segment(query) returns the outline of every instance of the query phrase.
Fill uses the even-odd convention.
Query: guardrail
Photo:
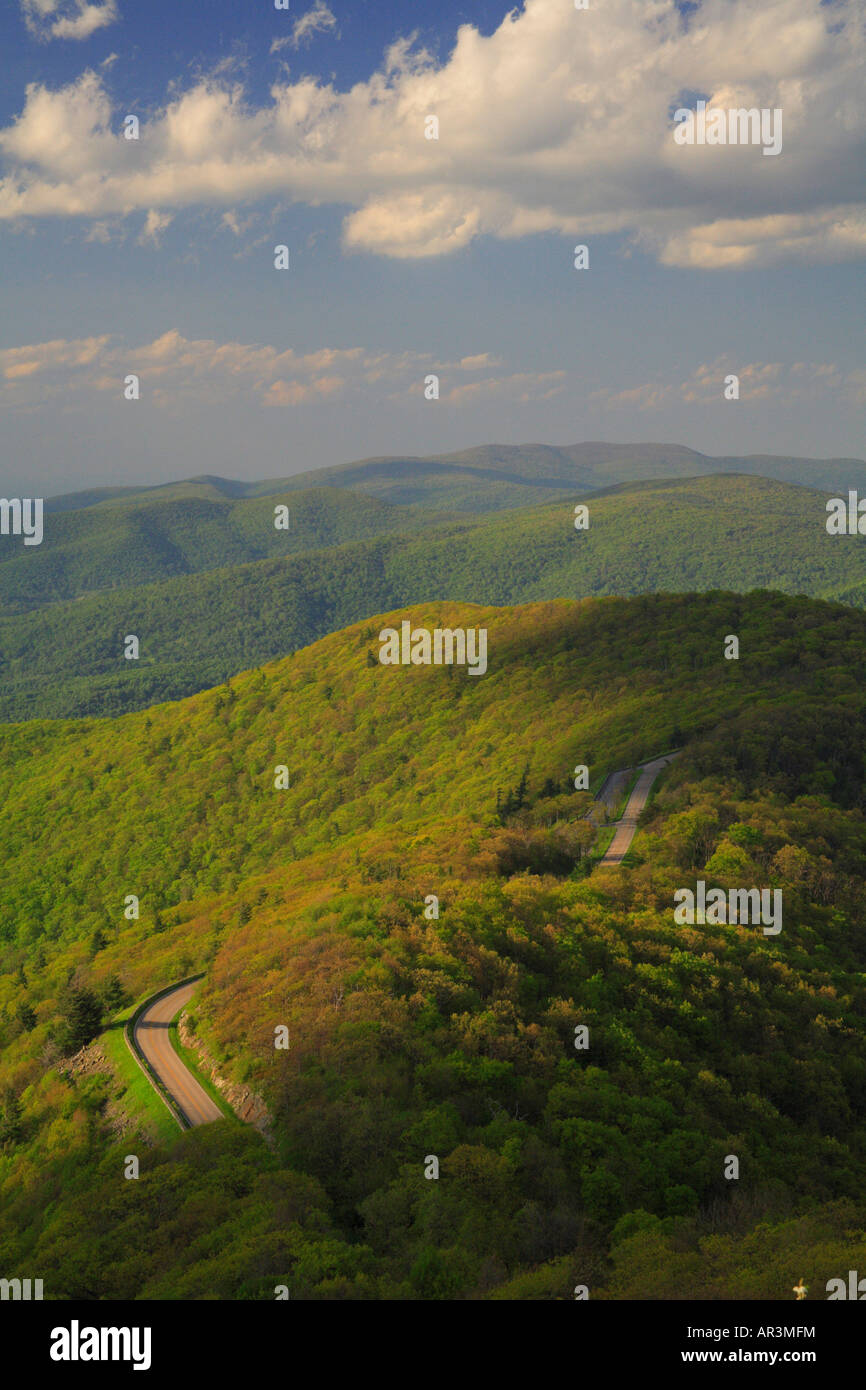
[[[182,1130],[192,1128],[191,1123],[184,1112],[164,1086],[142,1052],[135,1037],[135,1027],[142,1014],[155,1002],[185,985],[204,979],[204,971],[194,976],[177,981],[145,999],[136,1009],[124,1027],[124,1036],[129,1050],[153,1088]]]

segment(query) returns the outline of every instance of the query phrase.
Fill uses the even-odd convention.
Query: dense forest
[[[866,539],[826,534],[825,496],[804,488],[754,477],[723,475],[634,485],[584,497],[589,509],[589,529],[575,530],[572,498],[548,506],[476,519],[449,519],[330,489],[298,493],[288,534],[273,529],[273,500],[191,504],[195,519],[176,502],[159,504],[159,543],[150,544],[143,530],[123,561],[126,527],[139,512],[120,505],[61,516],[56,520],[103,517],[107,575],[121,588],[0,620],[0,718],[7,721],[117,714],[213,687],[240,671],[277,659],[353,622],[399,606],[443,598],[497,604],[589,595],[766,587],[862,605],[866,602]],[[56,550],[40,547],[19,559],[19,575],[56,562],[71,583],[95,582],[94,549],[82,540],[75,567],[58,531]],[[166,554],[199,571],[140,586],[136,568],[167,564]],[[240,552],[281,550],[286,556],[226,567],[236,541]],[[124,660],[124,637],[131,632],[141,639],[140,659]]]
[[[866,1263],[866,967],[864,802],[866,615],[853,608],[775,593],[708,592],[487,607],[426,601],[408,614],[415,625],[486,626],[490,669],[476,680],[459,668],[381,667],[376,658],[381,618],[357,623],[294,654],[183,701],[109,719],[28,723],[0,728],[0,835],[6,849],[0,928],[0,1263],[8,1276],[47,1270],[46,1297],[271,1298],[278,1282],[303,1299],[566,1299],[583,1283],[595,1298],[786,1298],[801,1275],[819,1299],[827,1280]],[[138,1131],[122,1113],[117,1068],[77,1072],[64,1063],[73,1024],[93,1033],[127,1001],[201,969],[207,976],[193,1006],[194,1027],[226,1076],[263,1096],[271,1116],[270,1138],[228,1120],[173,1139]],[[625,867],[591,867],[578,826],[590,798],[572,787],[574,765],[587,763],[592,780],[677,746],[684,750],[659,783]],[[699,878],[719,887],[770,886],[783,890],[784,929],[771,938],[752,925],[674,925],[674,892]],[[143,1155],[139,1182],[122,1180],[123,1155]],[[739,635],[740,660],[724,660],[725,637]],[[140,898],[140,919],[124,919],[126,895]],[[289,1027],[291,1047],[274,1049],[276,1026]],[[724,1178],[727,1155],[739,1157],[739,1179]],[[289,768],[289,788],[274,786],[277,765]]]
[[[124,590],[173,577],[220,569],[270,557],[297,556],[316,549],[393,533],[417,531],[449,517],[382,502],[375,498],[327,487],[279,493],[262,499],[236,500],[213,496],[163,496],[152,500],[147,494],[81,509],[47,514],[41,545],[27,548],[16,537],[0,537],[0,614],[13,615],[106,591]],[[287,525],[275,528],[275,506],[288,507]]]
[[[714,458],[682,446],[582,444],[563,448],[542,445],[482,446],[454,454],[412,459],[390,458],[372,459],[255,483],[206,476],[141,489],[109,487],[47,499],[44,538],[39,546],[25,548],[15,536],[0,536],[0,617],[101,592],[377,536],[417,531],[448,519],[468,522],[507,510],[528,508],[625,484],[684,480],[735,473],[838,494],[851,486],[866,492],[866,463],[851,459],[814,460],[769,456]],[[291,529],[274,532],[273,513],[276,503],[288,505],[293,515]]]

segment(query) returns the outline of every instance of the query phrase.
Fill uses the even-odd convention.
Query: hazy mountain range
[[[773,589],[862,606],[866,600],[866,548],[863,538],[827,535],[824,491],[744,471],[547,490],[544,503],[521,507],[529,482],[505,483],[477,470],[472,484],[474,504],[496,495],[491,511],[462,511],[451,473],[423,476],[450,479],[447,496],[416,483],[422,499],[407,506],[375,494],[430,463],[371,462],[327,471],[329,486],[191,482],[98,500],[92,496],[47,517],[43,544],[33,548],[7,537],[0,552],[0,716],[6,719],[113,713],[183,696],[218,683],[237,671],[278,658],[352,622],[406,604],[435,600],[506,604],[546,599],[667,591]],[[774,467],[801,477],[821,470],[841,488],[856,481],[857,461],[773,460]],[[634,469],[672,467],[663,446],[635,446]],[[572,507],[579,498],[589,506],[589,529],[576,531]],[[141,640],[139,661],[122,658],[123,638],[132,632]],[[290,509],[289,531],[274,529],[274,505],[283,500]],[[511,451],[525,481],[542,460]],[[596,483],[601,479],[600,446],[586,446],[584,458],[595,448]],[[547,465],[555,454],[564,472],[566,451],[544,450]],[[334,486],[334,476],[351,478],[353,488]],[[364,469],[371,491],[355,491]],[[226,496],[225,491],[260,491],[252,497]]]
[[[72,510],[134,500],[251,499],[309,487],[332,486],[367,493],[393,503],[480,512],[527,505],[573,491],[603,488],[619,483],[729,472],[753,474],[822,489],[866,487],[866,462],[852,458],[815,459],[768,455],[712,457],[678,444],[617,444],[586,442],[569,446],[488,444],[453,453],[423,457],[378,457],[296,474],[291,477],[244,482],[207,475],[147,488],[105,488],[56,496],[47,503],[49,511]]]

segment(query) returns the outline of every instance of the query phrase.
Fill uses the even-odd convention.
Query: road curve
[[[134,1039],[148,1063],[192,1127],[225,1118],[223,1113],[188,1069],[172,1046],[169,1033],[169,1025],[178,1012],[188,1003],[201,981],[196,980],[182,985],[157,999],[143,1011],[134,1027]]]
[[[646,806],[651,788],[660,771],[679,754],[673,753],[644,764],[627,803],[623,817],[617,824],[610,846],[600,861],[600,865],[611,864],[619,864],[629,850],[636,831],[638,818]]]
[[[608,775],[595,796],[593,805],[585,818],[601,823],[610,814],[614,811],[626,787],[632,771],[632,768],[624,768]]]

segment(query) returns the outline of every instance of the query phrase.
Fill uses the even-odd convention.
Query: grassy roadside
[[[97,1040],[122,1087],[118,1102],[131,1119],[156,1143],[173,1143],[181,1132],[178,1125],[142,1070],[126,1043],[125,1024],[151,995],[147,994],[113,1016],[112,1027],[105,1030]]]
[[[219,1090],[202,1070],[198,1054],[184,1046],[180,1039],[177,1017],[169,1024],[169,1037],[173,1047],[184,1064],[221,1111],[225,1117],[239,1124],[242,1123]]]
[[[593,863],[599,860],[604,856],[612,841],[617,827],[615,823],[602,827],[595,844],[587,854],[587,858]]]
[[[653,782],[650,788],[646,803],[639,819],[639,828],[650,819],[649,813],[652,807],[658,792],[662,786],[665,774],[668,770],[669,764],[668,767],[662,769]]]

